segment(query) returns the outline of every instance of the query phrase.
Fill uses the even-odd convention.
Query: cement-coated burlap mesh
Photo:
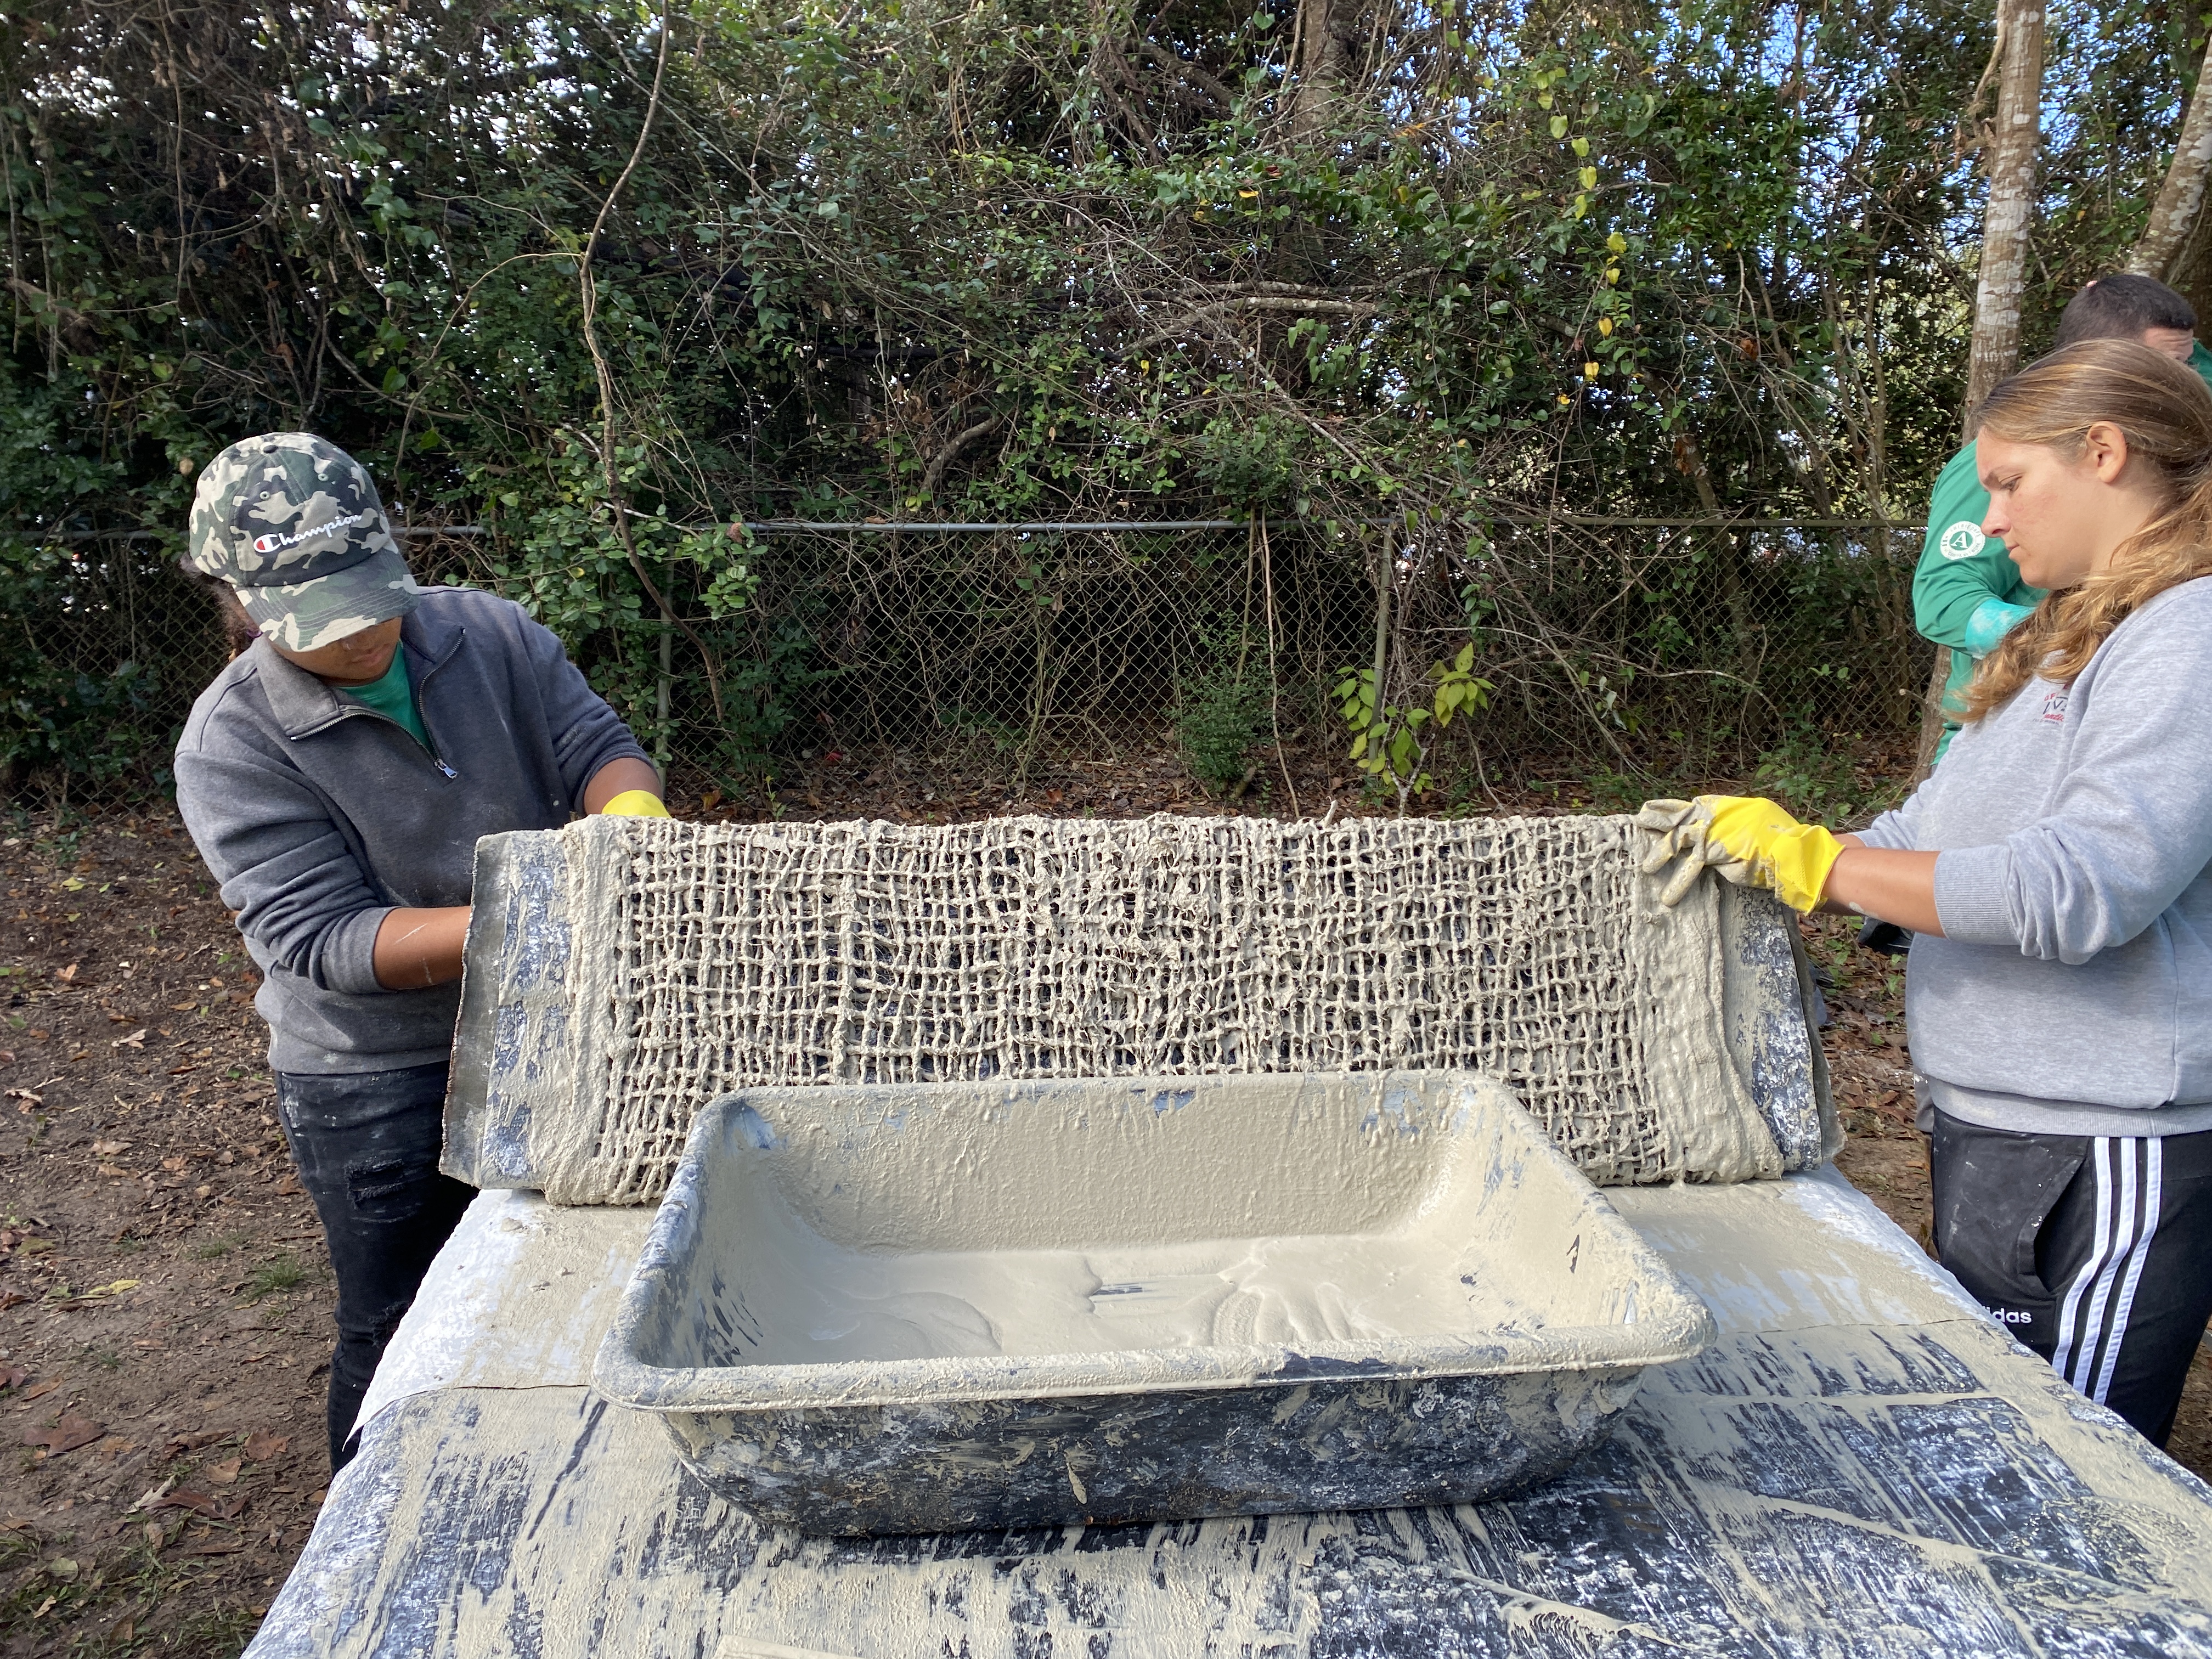
[[[1447,1067],[1480,1069],[1506,1082],[1578,1166],[1600,1182],[1742,1178],[1780,1170],[1777,1145],[1727,1050],[1714,884],[1669,912],[1635,870],[1626,819],[1584,817],[1304,823],[1163,817],[1134,822],[1006,818],[942,828],[862,823],[714,826],[597,817],[542,836],[510,884],[490,1091],[528,1144],[515,1158],[556,1201],[625,1204],[659,1196],[702,1104],[738,1087],[821,1083]]]

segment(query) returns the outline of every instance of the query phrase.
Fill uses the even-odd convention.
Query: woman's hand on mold
[[[1843,844],[1822,826],[1803,824],[1773,801],[1763,798],[1702,795],[1687,801],[1664,799],[1646,801],[1635,817],[1635,824],[1654,838],[1639,866],[1646,875],[1668,871],[1659,896],[1670,908],[1685,897],[1702,872],[1711,867],[1729,882],[1770,890],[1793,909],[1805,914],[1817,907]]]

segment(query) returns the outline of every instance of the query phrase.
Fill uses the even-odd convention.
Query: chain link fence
[[[1215,793],[1242,795],[1256,777],[1337,786],[1360,775],[1351,757],[1360,677],[1381,667],[1385,726],[1412,733],[1377,786],[1419,779],[1436,800],[1561,775],[1618,779],[1624,793],[1655,780],[1750,775],[1764,757],[1899,742],[1918,722],[1931,650],[1911,629],[1910,585],[1920,528],[1837,520],[1700,521],[1559,517],[1479,519],[1418,527],[1288,523],[1002,526],[757,525],[744,556],[758,585],[742,611],[711,619],[676,568],[661,574],[678,626],[646,605],[568,641],[578,660],[686,789],[738,798],[763,780],[889,763],[981,777],[1018,797],[1083,764],[1166,754]],[[141,534],[8,545],[4,614],[13,634],[0,742],[7,792],[21,805],[87,804],[157,788],[190,702],[228,655],[216,607],[173,564],[174,538]],[[465,528],[409,533],[418,574],[531,597],[521,560],[498,534]],[[1459,667],[1480,696],[1436,720],[1438,688]],[[596,577],[611,590],[633,580],[618,567]]]

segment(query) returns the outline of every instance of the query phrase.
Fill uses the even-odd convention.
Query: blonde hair
[[[2212,393],[2191,368],[2134,340],[2106,338],[2083,341],[2055,352],[1999,384],[1978,410],[1975,428],[2011,441],[2049,447],[2070,459],[2081,455],[2089,428],[2101,422],[2117,426],[2126,438],[2129,466],[2158,491],[2160,507],[2151,521],[2117,549],[2107,568],[2075,588],[2052,592],[1981,662],[1967,690],[1961,719],[1972,723],[2002,705],[2038,675],[2070,685],[2112,632],[2133,612],[2166,589],[2212,573]]]

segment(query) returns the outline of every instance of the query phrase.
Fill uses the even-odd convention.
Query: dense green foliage
[[[0,605],[37,635],[71,571],[104,595],[145,580],[182,524],[197,464],[255,430],[312,427],[368,460],[409,521],[485,526],[490,536],[427,556],[526,600],[564,636],[641,732],[713,731],[690,757],[727,769],[783,741],[796,687],[830,670],[803,617],[767,617],[754,601],[775,546],[684,526],[749,519],[1243,518],[1405,524],[1446,602],[1482,637],[1485,515],[1542,510],[1912,519],[1956,435],[1978,197],[1961,125],[1990,45],[1985,3],[1841,0],[1814,10],[1733,0],[1596,9],[1334,7],[1337,71],[1325,74],[1293,15],[1172,3],[1152,16],[1010,0],[894,0],[843,10],[702,3],[674,13],[657,106],[658,15],[571,4],[302,3],[275,11],[42,0],[0,17],[0,161],[12,330],[0,377]],[[2127,0],[2054,12],[2054,135],[2030,344],[2069,289],[2132,239],[2177,121],[2195,21]],[[19,665],[6,673],[6,745],[25,764],[114,765],[124,711],[207,668],[188,653],[163,666]],[[1692,632],[1727,608],[1719,576],[1652,623]],[[52,537],[127,527],[167,536],[131,554]],[[587,276],[617,407],[603,409],[581,301]],[[584,268],[590,234],[634,149],[638,159]],[[1316,527],[1310,544],[1358,562],[1364,546]],[[610,508],[610,469],[632,520],[629,547]],[[641,571],[681,619],[672,639]]]

